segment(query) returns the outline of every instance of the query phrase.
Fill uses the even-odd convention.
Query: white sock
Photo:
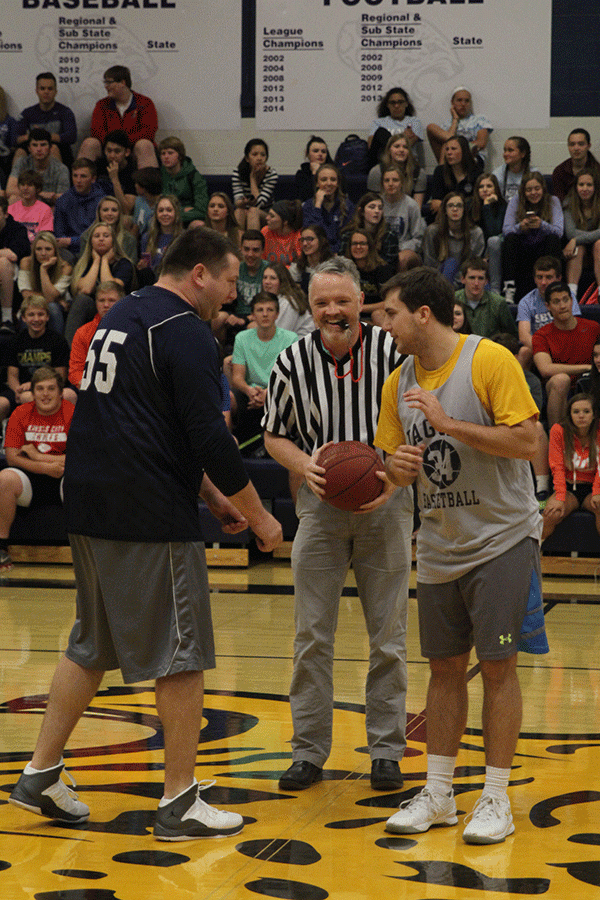
[[[536,487],[536,492],[548,491],[549,487],[549,475],[535,475]]]
[[[2,322],[8,321],[12,321],[12,308],[2,307]]]
[[[195,786],[198,783],[196,779],[194,779],[191,785],[179,793],[179,794],[172,798],[167,799],[163,796],[159,803],[159,807],[162,807],[166,805],[171,803],[179,797],[181,796],[189,790],[191,786]]]
[[[37,769],[33,767],[30,762],[27,764],[22,774],[32,775],[30,774],[37,774],[41,772],[45,772],[58,767],[64,765],[64,760],[61,758],[60,762],[57,765],[49,767],[45,769]]]
[[[483,793],[500,799],[507,796],[507,790],[511,769],[506,769],[486,766],[486,772]]]
[[[456,758],[437,755],[428,755],[427,762],[427,776],[426,787],[433,792],[449,795],[452,791],[452,784],[456,760]]]
[[[577,283],[569,283],[569,287],[573,295],[576,296],[577,294],[577,290],[578,286]]]

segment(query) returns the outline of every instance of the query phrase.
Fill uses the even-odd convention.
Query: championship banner
[[[238,129],[241,123],[239,99],[239,62],[241,39],[241,5],[239,0],[222,0],[218,3],[205,3],[198,0],[2,0],[2,14],[0,20],[0,83],[9,98],[9,110],[12,115],[36,103],[35,76],[48,70],[57,77],[57,101],[69,106],[75,113],[80,139],[87,134],[92,111],[97,100],[105,96],[102,75],[108,67],[119,64],[127,66],[132,72],[133,90],[151,97],[157,109],[160,129],[171,131],[213,129]]]
[[[256,116],[258,129],[348,130],[365,132],[376,117],[377,100],[391,87],[401,86],[408,94],[423,125],[433,122],[443,124],[449,117],[450,98],[455,87],[464,86],[472,93],[474,113],[485,115],[495,128],[547,128],[549,123],[551,24],[552,0],[456,0],[257,0],[256,71]]]

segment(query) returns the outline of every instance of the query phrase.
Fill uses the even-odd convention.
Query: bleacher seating
[[[268,459],[244,459],[250,477],[263,501],[268,504],[273,514],[282,525],[284,540],[292,540],[297,527],[297,519],[290,494],[287,471],[275,461]],[[10,534],[10,543],[17,545],[64,545],[68,543],[63,509],[59,507],[40,507],[32,509],[19,508]],[[600,555],[600,539],[594,526],[593,516],[585,511],[577,511],[559,525],[542,547],[547,553]],[[250,531],[235,535],[226,535],[204,504],[199,502],[199,513],[204,540],[208,544],[236,547],[247,547],[251,539]],[[216,191],[221,191],[232,197],[231,174],[206,175],[209,196]],[[366,176],[345,176],[349,198],[356,203],[366,190]],[[280,175],[275,193],[275,200],[294,198],[294,175]],[[582,308],[582,316],[600,322],[600,305],[587,305]],[[0,454],[0,469],[6,465],[4,457]],[[516,317],[517,305],[511,303],[511,310]],[[428,189],[431,180],[428,175]]]

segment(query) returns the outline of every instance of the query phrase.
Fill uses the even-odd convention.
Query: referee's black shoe
[[[279,780],[279,788],[283,790],[303,790],[315,783],[322,781],[323,775],[323,770],[310,762],[305,760],[300,760],[294,762],[290,768],[283,774]]]
[[[375,790],[398,790],[402,788],[403,784],[403,779],[398,762],[393,760],[380,758],[372,760],[371,773],[371,787]]]

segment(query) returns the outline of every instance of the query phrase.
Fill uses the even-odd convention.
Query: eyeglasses
[[[116,83],[116,81],[112,79],[104,79],[104,82],[103,82],[105,86],[109,86],[115,83]]]
[[[393,100],[392,99],[388,100],[388,106],[400,105],[404,105],[408,104],[406,99],[401,99]]]
[[[351,247],[368,247],[368,242],[364,241],[359,242],[353,241],[350,244]]]
[[[446,208],[449,209],[462,209],[464,208],[464,204],[462,203],[448,203]]]

